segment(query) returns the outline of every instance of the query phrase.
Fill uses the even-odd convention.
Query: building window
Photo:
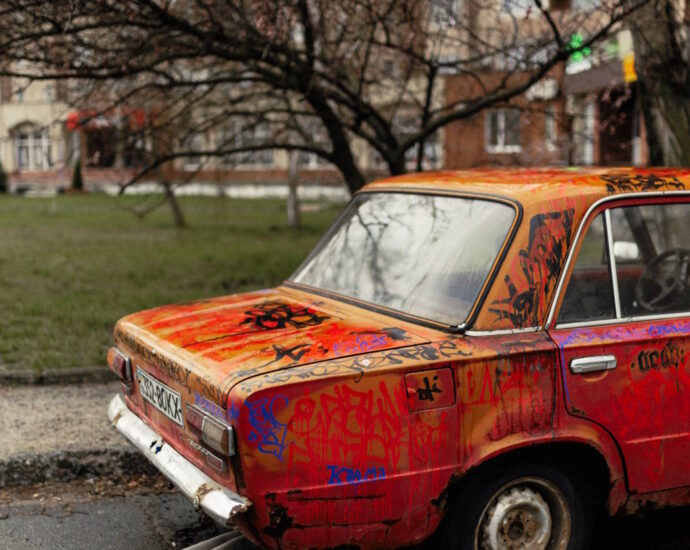
[[[30,124],[24,124],[12,132],[16,163],[17,169],[30,171],[45,170],[51,167],[51,155],[50,140],[47,128],[43,128]]]
[[[515,153],[521,151],[520,120],[520,113],[519,109],[509,108],[499,109],[491,110],[486,113],[485,126],[485,139],[486,151],[490,153]]]
[[[440,169],[442,166],[442,148],[439,137],[439,131],[426,137],[424,141],[422,157],[422,170],[429,170]],[[418,131],[419,127],[415,125],[414,119],[406,118],[401,121],[396,121],[396,126],[399,133],[399,140],[403,141]],[[417,170],[418,159],[420,144],[418,143],[413,145],[405,151],[405,166],[408,171],[413,171]],[[375,170],[384,170],[389,167],[377,150],[370,147],[368,157],[368,168]]]
[[[182,143],[183,152],[190,153],[190,156],[185,157],[183,167],[185,171],[195,171],[200,169],[204,160],[202,156],[193,154],[203,151],[205,145],[205,141],[203,133],[194,133],[187,136]]]
[[[329,168],[330,166],[330,162],[316,153],[312,153],[304,151],[300,151],[298,155],[298,165],[302,168],[310,169]]]
[[[429,170],[441,168],[441,157],[440,159],[441,147],[438,138],[438,134],[436,133],[426,138],[424,144],[422,162],[422,170]],[[416,144],[405,152],[405,163],[407,170],[417,170],[418,155],[420,144]]]
[[[260,146],[269,143],[271,138],[271,130],[267,124],[258,124],[248,127],[241,127],[237,125],[232,125],[223,129],[218,136],[219,142],[217,146],[221,150],[231,151],[245,147]],[[222,156],[220,161],[223,166],[237,166],[251,168],[272,166],[274,162],[274,152],[270,149],[252,151],[243,151]]]
[[[55,102],[56,98],[56,92],[55,85],[53,84],[45,84],[44,89],[44,95],[47,102],[51,103]]]
[[[538,14],[540,10],[536,5],[535,0],[502,0],[502,4],[503,12],[515,17],[524,17],[531,15]],[[542,0],[542,9],[549,9],[549,0]]]
[[[556,124],[556,115],[554,107],[547,107],[545,114],[545,141],[547,149],[552,150],[552,151],[556,149],[557,133]]]
[[[459,21],[459,14],[461,7],[461,0],[432,0],[431,5],[431,13],[433,22],[440,27],[448,27],[453,26]]]
[[[102,168],[112,167],[115,163],[116,153],[115,145],[117,138],[115,127],[110,126],[110,122],[104,119],[96,117],[91,120],[90,125],[83,130],[85,150],[85,163],[87,167]]]
[[[576,11],[593,11],[601,7],[601,0],[570,0],[570,6],[571,10]]]
[[[305,143],[319,146],[328,142],[328,138],[324,128],[313,120],[302,121],[302,129],[301,133],[304,137]],[[329,161],[323,157],[314,153],[299,150],[297,160],[298,166],[303,169],[327,169],[332,167]]]

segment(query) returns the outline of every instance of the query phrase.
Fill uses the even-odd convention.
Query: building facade
[[[648,160],[644,124],[638,98],[631,33],[622,29],[592,51],[582,51],[551,72],[522,95],[445,126],[424,143],[423,169],[458,169],[485,166],[528,165],[645,165]],[[134,108],[102,113],[75,110],[66,103],[65,84],[47,81],[29,83],[3,77],[0,81],[0,160],[14,190],[30,187],[69,187],[75,161],[80,158],[87,187],[118,185],[128,181],[146,163],[145,154],[152,145],[132,137],[146,124],[147,112]],[[173,161],[166,174],[174,181],[191,181],[222,185],[247,184],[286,184],[291,155],[281,150],[263,150],[222,157],[194,156]],[[482,94],[482,86],[494,87],[512,70],[512,79],[526,79],[530,76],[529,68],[508,67],[505,61],[498,58],[478,65],[472,73],[444,73],[438,100],[451,105]],[[480,13],[473,12],[469,2],[450,0],[438,3],[443,9],[435,11],[430,24],[448,27],[470,21],[471,29],[488,42],[496,39],[496,26],[488,25]],[[232,138],[237,146],[266,138],[267,129],[259,125],[239,133],[223,127],[188,135],[180,146],[193,152],[211,150]],[[300,182],[342,186],[340,172],[315,154],[296,153]],[[524,1],[498,0],[493,13],[511,15],[501,24],[516,26],[528,38],[537,24]],[[370,145],[354,139],[352,145],[358,164],[370,179],[386,173],[386,165]],[[554,11],[582,10],[599,0],[550,0]],[[471,45],[468,51],[441,51],[447,59],[472,56]],[[415,170],[417,150],[410,150],[407,169]],[[513,59],[520,57],[520,48],[512,48]],[[582,38],[575,34],[569,38],[576,45]],[[469,32],[466,24],[457,34]],[[403,118],[397,126],[406,127]],[[388,100],[383,93],[382,105]]]

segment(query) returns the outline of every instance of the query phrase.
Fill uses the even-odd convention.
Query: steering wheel
[[[676,300],[684,294],[688,286],[688,269],[690,262],[690,250],[675,248],[659,253],[645,268],[635,286],[635,297],[639,305],[647,311],[661,311],[673,305]]]

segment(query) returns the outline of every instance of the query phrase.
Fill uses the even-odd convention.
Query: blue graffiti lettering
[[[328,481],[328,485],[354,484],[383,479],[386,479],[386,472],[384,467],[367,467],[366,470],[357,468],[341,467],[333,465],[326,466],[330,472],[330,477]]]
[[[206,411],[219,418],[223,419],[225,418],[225,414],[224,410],[220,406],[197,393],[195,393],[195,405],[200,407]]]
[[[371,351],[375,349],[383,347],[387,344],[387,339],[385,335],[376,335],[372,336],[358,336],[354,342],[342,343],[336,343],[333,348],[334,354],[337,355],[341,355],[357,353]]]
[[[229,420],[231,421],[235,421],[235,422],[239,420],[240,412],[239,407],[234,403],[230,403],[228,407],[227,414]]]
[[[269,399],[267,398],[260,399],[254,402],[247,402],[246,404],[249,414],[249,423],[253,427],[248,437],[249,442],[256,443],[259,451],[266,454],[271,454],[281,460],[285,446],[285,440],[287,433],[287,425],[279,421],[273,412],[276,401],[283,401],[286,406],[288,403],[288,397],[281,395]]]

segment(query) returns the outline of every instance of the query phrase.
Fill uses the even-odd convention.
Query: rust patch
[[[264,533],[274,539],[280,539],[288,528],[293,527],[293,520],[287,513],[287,509],[282,505],[276,502],[274,493],[273,494],[266,495],[267,508],[269,520],[269,525],[263,529]]]
[[[213,491],[214,489],[215,488],[207,483],[204,483],[198,488],[196,492],[196,496],[200,499],[204,497],[207,494]]]

